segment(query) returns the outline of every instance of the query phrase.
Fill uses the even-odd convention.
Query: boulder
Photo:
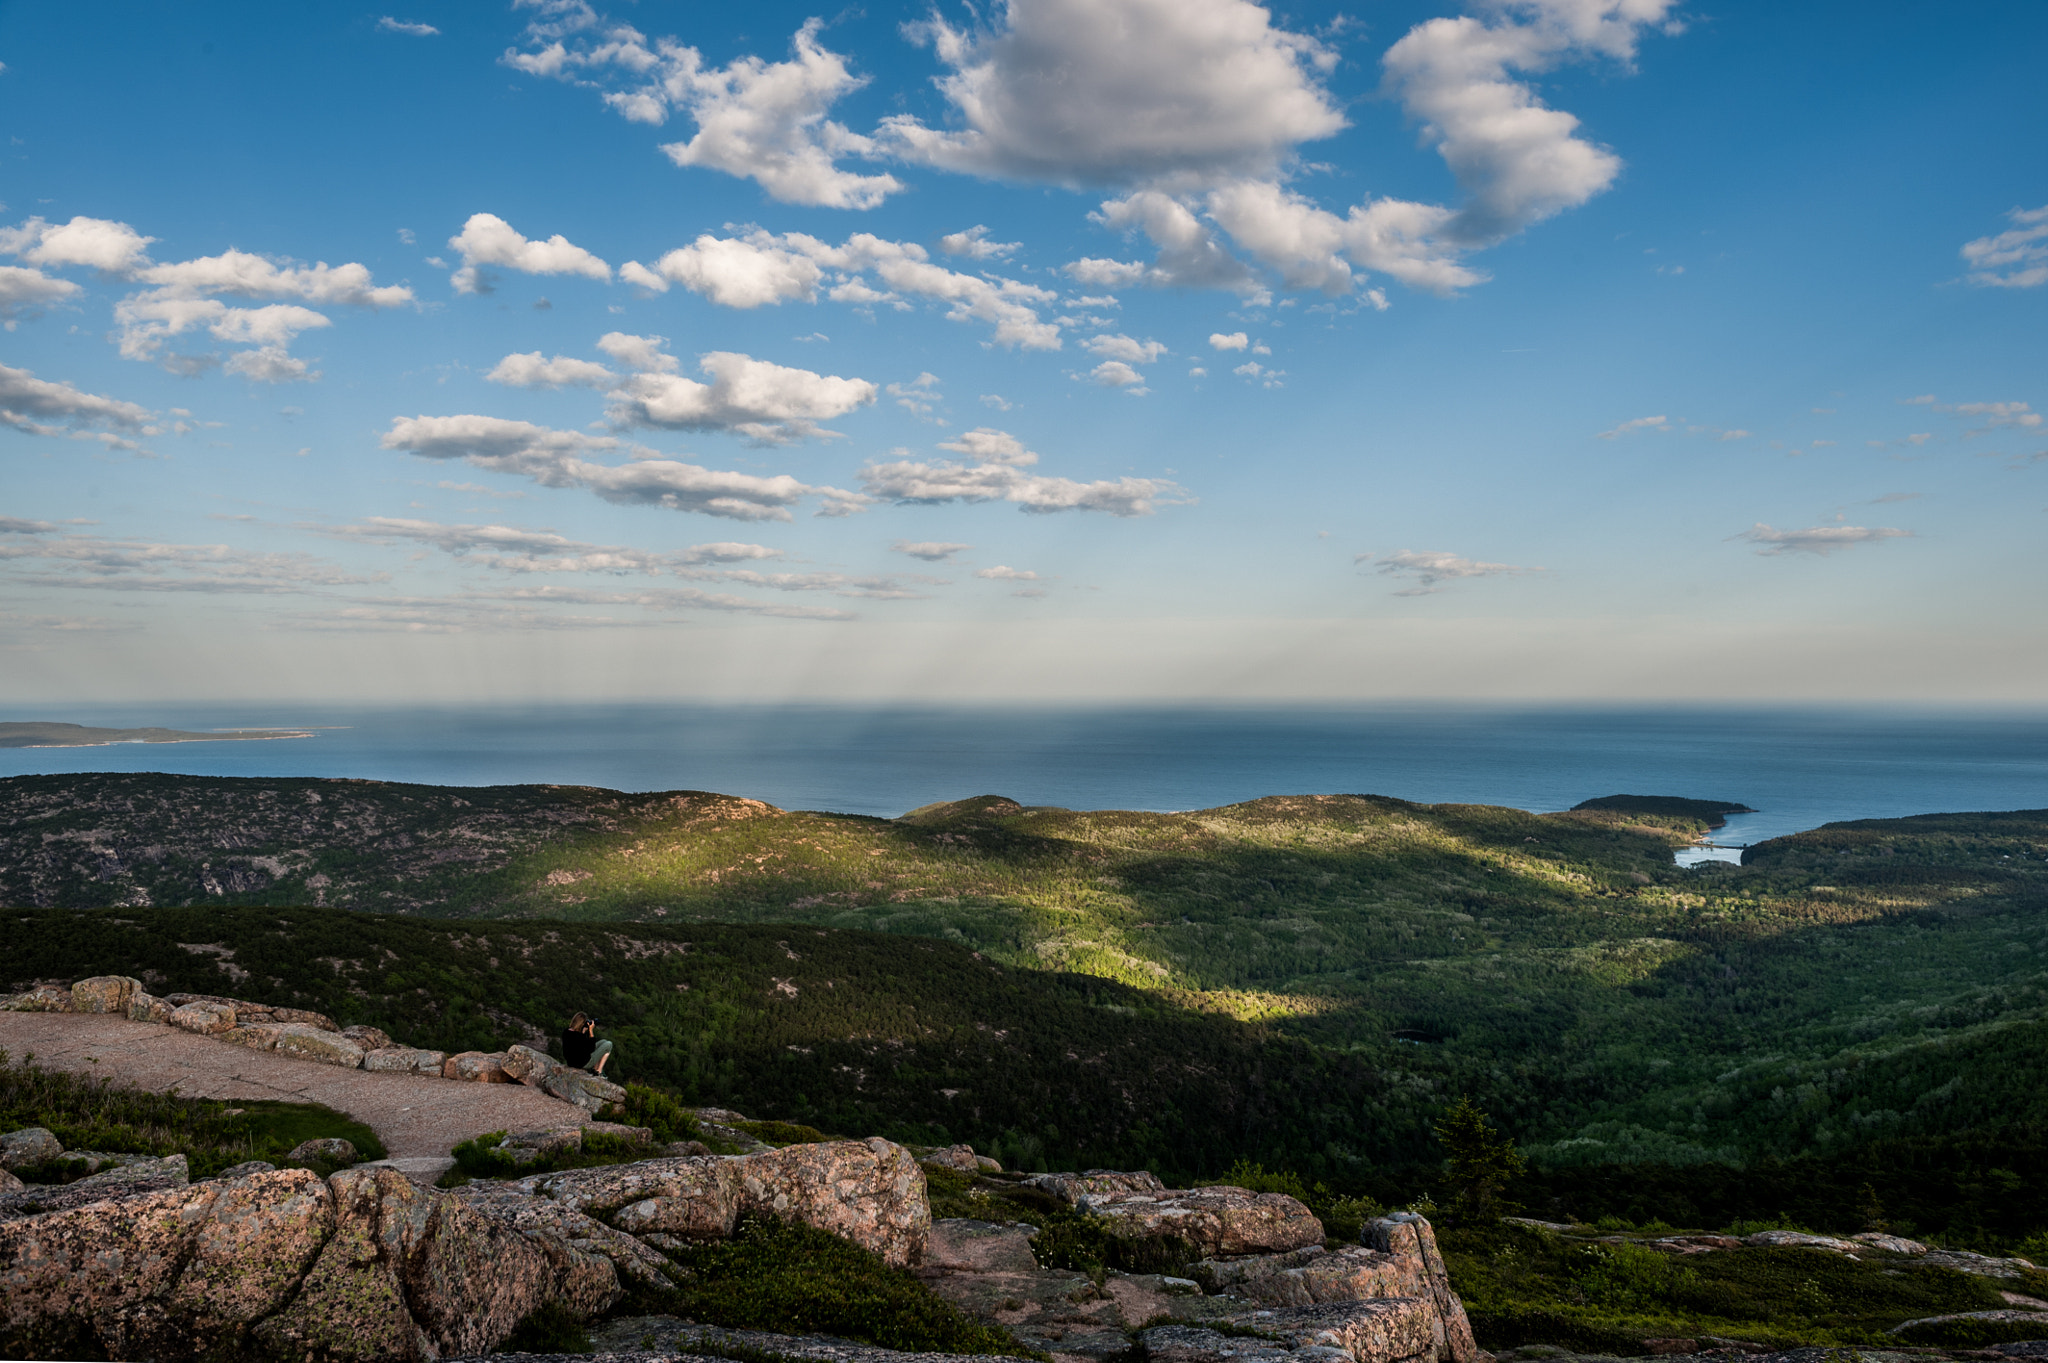
[[[24,1191],[27,1185],[17,1176],[10,1171],[0,1168],[0,1197],[5,1197]]]
[[[1308,1358],[1333,1358],[1322,1350],[1334,1350],[1356,1363],[1393,1363],[1397,1360],[1430,1360],[1444,1357],[1441,1323],[1427,1301],[1410,1298],[1391,1299],[1285,1308],[1235,1318],[1232,1323],[1285,1341],[1301,1363]]]
[[[166,1000],[138,990],[131,998],[128,1007],[128,1017],[135,1021],[163,1024],[168,1022],[172,1007]]]
[[[1862,1247],[1853,1242],[1833,1237],[1783,1230],[1770,1230],[1742,1237],[1743,1244],[1753,1247],[1809,1247],[1847,1254],[1852,1254]]]
[[[236,1184],[211,1183],[98,1202],[0,1224],[0,1352],[13,1357],[190,1357],[229,1342],[238,1323],[278,1309],[295,1285],[303,1263],[325,1234],[327,1189],[315,1176],[301,1171],[259,1176]],[[216,1207],[231,1188],[242,1193],[222,1209],[223,1222],[213,1222]],[[286,1247],[294,1243],[303,1257],[296,1261]]]
[[[524,1045],[514,1044],[503,1053],[502,1067],[508,1078],[535,1088],[542,1087],[547,1078],[565,1067],[543,1052]]]
[[[316,1138],[301,1142],[285,1155],[286,1161],[301,1162],[316,1162],[338,1165],[354,1164],[357,1159],[357,1150],[351,1142],[343,1138]]]
[[[380,1072],[407,1072],[440,1076],[448,1058],[445,1052],[398,1046],[386,1046],[365,1051],[362,1066],[365,1070]]]
[[[968,1219],[933,1219],[920,1267],[931,1271],[985,1273],[1031,1273],[1039,1267],[1030,1245],[1038,1228],[1020,1224],[1004,1224]]]
[[[730,1237],[741,1213],[756,1212],[801,1222],[843,1236],[899,1267],[916,1262],[926,1247],[931,1221],[923,1174],[909,1150],[881,1138],[796,1145],[746,1156],[669,1158],[532,1176],[503,1186],[515,1195],[543,1197],[635,1235],[658,1232],[695,1240]]]
[[[274,1025],[245,1025],[238,1021],[238,1025],[218,1034],[218,1039],[254,1050],[273,1050],[283,1029]]]
[[[73,1012],[96,1014],[125,1014],[134,995],[142,990],[141,981],[127,976],[110,975],[93,977],[75,982],[71,987]]]
[[[1441,1346],[1438,1356],[1444,1363],[1481,1363],[1487,1356],[1477,1346],[1463,1303],[1453,1288],[1429,1221],[1415,1213],[1401,1212],[1373,1220],[1363,1230],[1361,1239],[1378,1252],[1404,1258],[1413,1256],[1419,1260],[1422,1276],[1428,1288],[1427,1299],[1441,1324]]]
[[[635,1144],[652,1146],[653,1132],[651,1128],[606,1121],[588,1121],[581,1125],[580,1130],[585,1140],[594,1135],[622,1138]]]
[[[72,997],[69,988],[59,985],[40,985],[25,992],[8,997],[4,1002],[0,1002],[0,1011],[53,1012],[70,1012],[74,1010]]]
[[[1076,1209],[1105,1218],[1112,1233],[1128,1239],[1179,1238],[1207,1256],[1282,1252],[1322,1243],[1325,1228],[1303,1203],[1285,1194],[1261,1194],[1226,1185],[1183,1191],[1162,1190],[1126,1191],[1112,1186],[1098,1191],[1075,1188],[1070,1199]]]
[[[979,1163],[971,1145],[957,1144],[952,1146],[932,1150],[919,1156],[920,1163],[927,1166],[972,1174],[979,1172]]]
[[[1396,1297],[1428,1297],[1430,1293],[1425,1266],[1419,1253],[1401,1254],[1384,1253],[1362,1245],[1329,1251],[1317,1244],[1281,1254],[1203,1261],[1192,1268],[1192,1276],[1209,1292],[1240,1297],[1272,1306],[1295,1306]]]
[[[358,1024],[340,1030],[342,1035],[347,1037],[365,1051],[390,1048],[393,1044],[392,1038],[380,1029],[368,1025]],[[326,1030],[333,1030],[331,1026]]]
[[[236,1010],[230,1002],[196,1001],[174,1006],[166,1019],[173,1026],[202,1035],[216,1036],[235,1028],[238,1022]]]
[[[182,1153],[160,1158],[138,1157],[66,1184],[48,1185],[25,1185],[20,1192],[0,1197],[0,1219],[35,1217],[112,1200],[120,1200],[183,1188],[189,1183],[187,1163]]]
[[[251,1160],[230,1167],[213,1176],[210,1181],[231,1181],[247,1177],[254,1174],[274,1172],[277,1166],[267,1161],[259,1160]]]
[[[589,1072],[563,1067],[547,1077],[539,1087],[551,1096],[573,1104],[595,1116],[609,1104],[623,1104],[627,1095],[621,1086]]]
[[[1070,1205],[1077,1205],[1083,1197],[1131,1194],[1160,1195],[1168,1191],[1162,1181],[1150,1171],[1117,1171],[1098,1169],[1079,1173],[1046,1173],[1034,1175],[1025,1182],[1052,1194]]]
[[[523,1317],[552,1296],[553,1280],[545,1254],[516,1233],[479,1215],[458,1199],[418,1187],[395,1169],[338,1172],[327,1181],[333,1204],[333,1229],[288,1306],[256,1327],[255,1338],[273,1354],[343,1363],[352,1360],[427,1360],[444,1354],[484,1354],[505,1338]]]
[[[516,1186],[478,1181],[455,1192],[473,1211],[525,1237],[546,1255],[555,1276],[556,1300],[578,1315],[595,1314],[609,1308],[623,1293],[622,1280],[657,1289],[669,1287],[669,1262],[646,1243],[566,1204],[520,1192]]]
[[[572,1126],[542,1129],[508,1134],[495,1148],[519,1165],[529,1165],[557,1154],[581,1150],[582,1128]]]
[[[39,1164],[63,1155],[63,1145],[49,1130],[38,1127],[30,1127],[0,1135],[0,1167],[11,1171]]]
[[[449,1079],[476,1082],[502,1083],[515,1082],[503,1069],[504,1053],[488,1053],[472,1051],[449,1056],[443,1065],[442,1076]]]
[[[274,1047],[277,1053],[343,1068],[360,1068],[364,1050],[340,1033],[321,1029],[305,1023],[291,1023],[279,1028]]]
[[[1854,1241],[1885,1252],[1913,1256],[1926,1255],[1931,1248],[1924,1243],[1880,1232],[1864,1232],[1848,1237]]]

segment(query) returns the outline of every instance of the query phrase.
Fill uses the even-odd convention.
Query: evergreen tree
[[[1453,1214],[1460,1224],[1475,1225],[1496,1223],[1504,1211],[1512,1208],[1501,1196],[1509,1181],[1525,1172],[1525,1162],[1512,1140],[1498,1132],[1469,1097],[1463,1097],[1444,1114],[1434,1129],[1446,1152],[1445,1171]]]

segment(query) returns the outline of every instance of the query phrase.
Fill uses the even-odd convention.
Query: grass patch
[[[689,1272],[677,1287],[679,1313],[699,1322],[730,1328],[829,1334],[899,1351],[1031,1356],[1007,1331],[974,1323],[905,1270],[892,1267],[872,1253],[827,1232],[806,1226],[753,1216],[744,1218],[731,1240],[676,1252],[671,1256]]]
[[[0,1130],[45,1127],[68,1149],[160,1156],[184,1154],[192,1178],[201,1179],[251,1159],[280,1163],[291,1149],[308,1139],[338,1137],[351,1141],[359,1160],[382,1159],[388,1153],[369,1127],[325,1106],[271,1101],[226,1101],[183,1098],[115,1086],[110,1080],[38,1068],[29,1054],[17,1062],[0,1050]],[[50,1168],[23,1170],[25,1180],[63,1181],[76,1176],[69,1161],[56,1161]]]
[[[799,1144],[816,1143],[836,1139],[811,1126],[783,1121],[763,1120],[759,1121],[739,1121],[730,1124],[735,1128],[769,1145],[779,1147]]]

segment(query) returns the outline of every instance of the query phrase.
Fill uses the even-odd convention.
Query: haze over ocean
[[[1721,839],[1743,843],[1844,819],[2048,806],[2048,712],[1819,708],[1240,707],[1236,708],[725,706],[654,704],[489,706],[448,709],[245,703],[232,706],[19,708],[5,717],[183,729],[332,724],[309,740],[0,750],[0,776],[91,771],[155,771],[224,776],[318,776],[461,785],[562,782],[631,790],[708,789],[786,806],[892,816],[926,803],[986,793],[1072,808],[1194,809],[1276,794],[1343,792],[1554,810],[1610,793],[1678,795],[1749,803],[1759,813],[1732,818]]]

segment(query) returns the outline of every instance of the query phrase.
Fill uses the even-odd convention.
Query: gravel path
[[[177,1090],[181,1096],[239,1100],[267,1099],[325,1104],[370,1126],[387,1148],[391,1161],[411,1173],[424,1173],[429,1163],[445,1167],[451,1146],[485,1132],[580,1125],[591,1120],[581,1109],[521,1084],[482,1084],[423,1076],[352,1070],[235,1046],[163,1025],[104,1015],[0,1012],[0,1046],[14,1059],[33,1053],[40,1067],[106,1076],[118,1084],[153,1091]]]

